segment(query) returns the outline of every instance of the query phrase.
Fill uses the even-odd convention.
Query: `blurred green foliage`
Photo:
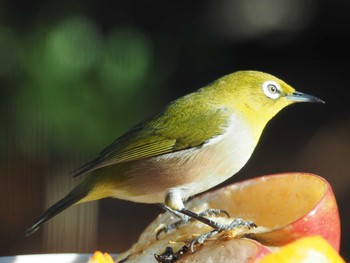
[[[20,74],[11,105],[15,108],[18,121],[16,128],[21,134],[22,142],[21,146],[24,151],[30,151],[30,147],[25,143],[30,141],[30,130],[45,127],[52,148],[64,152],[69,152],[78,147],[81,152],[93,152],[104,146],[119,135],[138,119],[144,117],[141,108],[146,106],[150,106],[149,113],[157,107],[156,98],[152,96],[161,84],[155,85],[149,85],[150,81],[156,78],[157,71],[151,68],[154,62],[153,46],[148,36],[139,29],[129,26],[115,28],[108,33],[104,33],[92,19],[78,15],[64,18],[45,28],[37,28],[20,39],[15,37],[13,32],[7,29],[0,28],[1,37],[0,46],[0,74],[8,74],[12,68],[12,74]],[[17,58],[12,54],[18,54],[19,64],[15,65]],[[37,122],[41,123],[40,127],[33,127]],[[141,99],[144,103],[140,104]]]
[[[15,67],[17,56],[17,47],[18,49],[17,40],[15,34],[8,28],[2,27],[0,24],[0,76],[7,74],[14,67]]]

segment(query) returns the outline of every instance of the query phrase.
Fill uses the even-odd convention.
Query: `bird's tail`
[[[66,196],[53,205],[49,208],[37,219],[33,225],[26,230],[25,235],[28,236],[32,234],[38,230],[43,223],[44,223],[62,211],[71,206],[75,204],[87,196],[88,192],[89,191],[84,191],[80,184],[74,189]]]

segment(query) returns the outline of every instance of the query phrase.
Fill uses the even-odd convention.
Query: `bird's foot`
[[[180,226],[188,223],[191,219],[188,217],[184,217],[184,218],[177,221],[169,225],[166,225],[157,230],[156,234],[156,238],[158,241],[159,235],[163,233],[165,234],[169,232],[174,229],[176,229]]]
[[[171,231],[172,230],[177,229],[182,225],[184,225],[193,220],[196,219],[185,215],[182,213],[172,209],[164,205],[160,205],[162,208],[170,212],[181,219],[171,224],[161,227],[156,233],[156,239],[158,239],[159,235],[162,233],[167,233]],[[225,211],[220,209],[208,209],[198,214],[198,216],[202,217],[207,216],[216,216],[220,214],[225,214],[229,218],[229,214]]]
[[[201,235],[191,241],[189,247],[192,253],[193,251],[194,253],[194,246],[198,244],[203,244],[207,239],[212,237],[222,232],[223,231],[233,230],[239,228],[244,228],[242,227],[249,229],[257,227],[258,226],[254,223],[250,221],[246,221],[242,219],[236,217],[233,221],[227,224],[224,224],[212,221],[213,224],[211,226],[215,229],[211,231]]]
[[[216,235],[221,231],[215,229],[211,231],[201,235],[200,236],[196,238],[191,241],[189,247],[192,253],[193,251],[194,253],[194,246],[198,244],[203,244],[207,239],[212,237]]]
[[[245,228],[249,229],[257,227],[257,226],[254,222],[250,221],[246,221],[240,218],[235,218],[233,221],[228,224],[224,224],[216,222],[214,222],[215,229],[221,231],[219,232],[226,230],[232,230],[238,228]]]
[[[227,224],[220,223],[196,213],[186,209],[181,209],[180,212],[189,217],[197,220],[215,229],[220,231],[227,230],[231,230],[238,227],[246,227],[251,228],[256,226],[253,222],[249,221],[246,221],[238,218],[234,219],[231,223]],[[217,210],[220,211],[222,210]]]
[[[167,233],[174,229],[176,229],[181,225],[187,224],[190,220],[191,218],[185,215],[184,214],[172,209],[169,207],[162,204],[160,204],[158,205],[164,209],[164,210],[168,211],[177,217],[179,220],[169,225],[166,225],[157,230],[156,235],[156,239],[158,240],[160,234],[163,233]]]

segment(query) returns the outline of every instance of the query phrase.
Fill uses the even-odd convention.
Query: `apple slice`
[[[119,255],[116,262],[123,260],[127,262],[155,262],[154,254],[162,255],[168,246],[174,253],[174,257],[178,257],[178,262],[190,262],[195,260],[205,262],[210,258],[216,256],[214,262],[226,257],[232,262],[253,262],[270,251],[265,246],[273,247],[285,245],[304,236],[320,235],[330,243],[336,251],[339,251],[340,237],[340,224],[338,210],[333,192],[327,181],[320,177],[312,174],[298,173],[287,173],[260,177],[233,184],[210,192],[197,197],[186,204],[186,207],[193,211],[200,212],[210,208],[222,209],[228,212],[231,216],[254,222],[259,227],[252,229],[241,228],[230,231],[225,231],[210,239],[205,241],[204,245],[195,245],[195,253],[177,253],[184,252],[183,248],[188,245],[192,239],[213,229],[197,221],[193,221],[174,230],[160,235],[159,240],[155,238],[157,230],[162,226],[173,223],[177,218],[168,212],[161,215],[147,227],[136,244],[127,251]],[[233,220],[224,216],[220,217],[211,217],[223,223],[228,223]],[[239,238],[247,237],[253,240]]]
[[[324,179],[316,175],[301,173],[290,173],[271,176],[260,177],[256,179],[256,185],[252,187],[251,180],[247,181],[248,186],[241,190],[246,195],[261,201],[265,197],[265,202],[255,202],[257,206],[262,205],[259,207],[251,207],[254,203],[254,201],[247,204],[257,212],[252,219],[257,225],[266,227],[265,231],[260,232],[252,230],[253,233],[248,236],[261,242],[262,244],[272,246],[279,246],[287,244],[302,237],[316,235],[321,235],[331,244],[336,251],[339,251],[340,243],[340,222],[338,210],[334,194],[328,182]],[[237,197],[237,193],[232,193]],[[245,213],[253,211],[245,211]]]

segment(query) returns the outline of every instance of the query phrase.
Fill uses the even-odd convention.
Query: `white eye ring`
[[[279,84],[274,81],[267,81],[263,83],[262,87],[264,92],[266,96],[272,99],[276,99],[280,97],[281,88],[280,88]]]

